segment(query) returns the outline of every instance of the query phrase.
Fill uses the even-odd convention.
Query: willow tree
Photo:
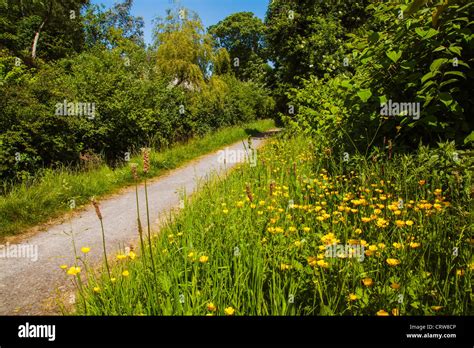
[[[157,47],[157,66],[158,70],[171,79],[176,86],[181,85],[188,87],[199,87],[209,75],[213,57],[212,38],[206,34],[200,19],[195,13],[184,9],[168,10],[167,15],[164,19],[160,19],[155,28],[155,44]]]

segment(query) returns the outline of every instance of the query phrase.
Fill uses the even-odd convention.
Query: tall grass
[[[224,179],[217,177],[204,185],[199,193],[152,238],[150,254],[120,254],[112,272],[113,282],[102,272],[91,272],[88,277],[88,286],[77,289],[82,300],[78,302],[76,313],[90,315],[447,315],[472,314],[472,236],[469,232],[469,217],[471,177],[469,171],[437,171],[425,162],[425,157],[432,158],[434,153],[423,149],[416,155],[396,156],[391,160],[368,161],[362,157],[344,161],[316,151],[312,142],[302,138],[273,140],[258,154],[258,166],[241,165]],[[333,245],[350,245],[353,252],[362,251],[357,258],[351,253],[327,253]],[[150,275],[149,257],[154,257],[156,279]]]
[[[10,235],[18,234],[27,228],[46,221],[67,211],[71,207],[86,204],[92,196],[99,197],[125,186],[133,184],[133,177],[127,164],[114,169],[106,165],[102,165],[98,168],[88,171],[81,171],[65,168],[53,171],[47,171],[30,185],[23,184],[15,186],[5,195],[0,197],[0,238]],[[150,155],[150,168],[148,173],[150,177],[159,175],[197,157],[247,137],[253,132],[264,131],[274,127],[274,122],[270,120],[262,120],[240,126],[226,128],[200,138],[193,139],[184,144],[178,144],[169,149],[160,152],[152,151]],[[129,160],[141,164],[142,160],[139,154]]]

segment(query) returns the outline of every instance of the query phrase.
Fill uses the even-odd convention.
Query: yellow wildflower
[[[307,258],[307,261],[310,266],[315,266],[317,261],[317,259],[315,257],[311,256]]]
[[[235,311],[234,308],[230,307],[228,307],[224,309],[224,311],[227,316],[231,316],[234,315]]]
[[[392,258],[387,258],[386,262],[391,266],[396,266],[400,264],[400,261],[398,259]]]
[[[82,247],[81,250],[84,254],[86,254],[91,251],[90,247]]]
[[[378,218],[376,224],[378,227],[383,228],[387,227],[388,225],[388,221],[382,218]]]
[[[373,281],[372,278],[366,278],[362,279],[362,281],[363,285],[368,287],[373,285]]]
[[[350,301],[354,301],[358,299],[358,296],[352,293],[349,294],[349,299]]]
[[[390,286],[392,289],[397,290],[400,288],[400,284],[393,282]]]
[[[401,220],[396,220],[395,223],[397,227],[404,227],[405,225],[405,221]]]
[[[326,261],[322,260],[319,260],[315,263],[317,263],[317,265],[323,268],[328,268],[329,266],[329,265]]]
[[[394,241],[393,246],[395,249],[399,249],[403,248],[403,245],[401,243],[395,242]]]
[[[82,268],[73,266],[68,269],[67,274],[70,275],[74,276],[81,272],[81,269]]]

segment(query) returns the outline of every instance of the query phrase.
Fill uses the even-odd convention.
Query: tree
[[[87,6],[84,16],[84,27],[87,46],[91,47],[98,44],[108,47],[117,47],[117,35],[113,35],[119,30],[119,36],[123,39],[127,39],[141,46],[144,46],[143,29],[144,25],[144,21],[142,17],[136,17],[131,15],[131,9],[133,4],[133,0],[123,0],[123,3],[116,3],[113,8],[103,11],[103,6],[93,5]]]
[[[33,60],[38,56],[46,60],[57,59],[82,51],[84,43],[83,30],[80,13],[83,6],[87,5],[89,0],[78,0],[44,1],[36,0],[26,1],[0,0],[0,11],[1,15],[0,28],[0,43],[16,56],[23,58],[30,56]]]
[[[266,70],[266,53],[264,39],[265,27],[262,21],[251,12],[239,12],[229,16],[215,25],[209,27],[208,31],[214,39],[218,47],[223,47],[229,52],[233,68],[237,77],[244,80],[257,80],[265,74]]]
[[[365,7],[369,0],[325,1],[303,0],[273,0],[268,7],[265,22],[267,28],[265,37],[268,47],[269,59],[274,62],[274,89],[279,98],[278,104],[280,110],[284,109],[286,102],[285,94],[290,88],[300,86],[302,79],[308,79],[312,74],[322,78],[325,74],[335,75],[343,70],[343,61],[349,53],[344,44],[347,35],[363,24],[366,19]]]
[[[230,72],[231,70],[231,63],[230,56],[228,52],[225,48],[221,48],[216,51],[214,55],[213,66],[213,74],[222,75]]]
[[[192,88],[198,86],[203,83],[208,74],[213,58],[213,51],[211,43],[211,37],[205,33],[201,22],[197,14],[183,9],[177,11],[168,10],[166,19],[160,19],[155,29],[155,44],[157,47],[157,66],[159,70],[170,78],[175,85],[184,85]]]

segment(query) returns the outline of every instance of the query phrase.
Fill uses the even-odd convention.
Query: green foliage
[[[472,77],[473,49],[472,19],[473,4],[466,1],[439,2],[433,1],[419,6],[379,2],[369,5],[366,10],[371,17],[362,30],[349,34],[344,45],[352,51],[348,67],[336,77],[326,74],[319,79],[312,77],[302,81],[302,89],[293,89],[289,94],[289,104],[294,104],[299,111],[295,118],[287,114],[286,120],[291,124],[308,132],[324,136],[329,135],[326,140],[328,146],[338,143],[339,147],[351,148],[356,152],[368,153],[373,145],[385,146],[389,141],[398,148],[415,148],[419,143],[434,144],[440,140],[455,140],[456,144],[461,145],[470,141],[468,137],[474,126],[474,120],[471,116],[474,112],[470,91],[474,89]],[[384,105],[392,101],[399,103],[419,103],[420,114],[381,115]],[[339,69],[345,69],[341,61]]]
[[[124,0],[121,2],[116,2],[112,8],[105,10],[101,6],[88,3],[84,11],[83,20],[85,43],[88,48],[98,45],[108,47],[116,47],[117,43],[116,40],[122,38],[129,40],[141,46],[144,46],[143,33],[144,21],[142,17],[135,17],[130,14],[133,3],[133,0]],[[120,31],[118,36],[117,31]]]
[[[344,40],[347,34],[355,30],[363,24],[367,16],[364,8],[368,4],[368,0],[329,1],[297,0],[275,0],[270,3],[267,13],[265,23],[267,27],[266,38],[270,58],[275,64],[273,85],[278,102],[278,107],[280,111],[286,110],[287,94],[290,88],[301,86],[301,79],[308,78],[312,75],[322,77],[326,74],[333,76],[348,69],[342,65],[345,57],[347,59],[347,50],[344,46]]]
[[[35,34],[38,33],[37,56],[45,60],[58,59],[82,51],[84,44],[83,26],[80,17],[80,12],[89,0],[44,1],[38,0],[22,1],[0,0],[0,38],[1,46],[5,47],[15,56],[28,61],[32,54],[31,50]]]
[[[267,34],[266,39],[268,43],[271,58],[275,63],[279,75],[282,82],[298,83],[297,79],[307,77],[311,74],[321,76],[326,73],[337,71],[337,67],[342,65],[344,55],[343,40],[346,35],[360,26],[366,20],[364,8],[369,1],[314,1],[310,0],[298,1],[275,0],[270,3],[266,16]]]
[[[77,207],[90,203],[90,196],[98,197],[112,192],[133,182],[133,178],[129,165],[123,165],[112,167],[98,161],[92,164],[92,160],[86,172],[83,168],[77,168],[69,166],[61,166],[58,170],[41,169],[36,176],[11,187],[6,181],[2,181],[1,191],[6,191],[5,195],[0,195],[0,240],[5,236],[19,234],[27,228],[43,222],[70,210],[71,199],[73,199]],[[194,138],[183,144],[176,144],[172,147],[159,151],[152,150],[150,156],[150,167],[148,175],[157,176],[201,155],[209,153],[225,146],[247,138],[253,131],[262,132],[274,127],[273,121],[267,119],[222,129],[200,138]],[[130,162],[139,164],[141,169],[143,162],[143,156],[139,153],[130,153]]]
[[[189,89],[199,88],[207,75],[208,68],[212,61],[213,55],[210,36],[205,33],[201,22],[197,14],[181,9],[175,12],[169,11],[167,17],[157,25],[155,32],[157,51],[157,67],[161,73],[170,78],[173,84],[178,86],[183,85]]]
[[[203,185],[201,191],[185,202],[184,209],[169,219],[152,240],[151,246],[123,256],[111,269],[114,284],[103,268],[100,272],[89,266],[73,280],[88,279],[88,286],[77,287],[79,301],[76,307],[80,315],[228,315],[230,306],[237,315],[367,315],[374,316],[381,310],[390,315],[469,315],[472,311],[472,261],[469,210],[472,175],[449,160],[450,144],[434,151],[423,148],[419,154],[399,155],[388,161],[368,161],[361,156],[351,164],[314,150],[314,139],[291,136],[271,141],[258,154],[257,166],[240,165],[224,180],[218,178]],[[349,244],[356,247],[355,252],[330,253],[335,244],[344,247]],[[150,259],[157,263],[156,273],[150,266]],[[84,257],[76,262],[81,266]],[[457,174],[450,173],[456,167]]]
[[[251,12],[239,12],[229,16],[215,25],[208,28],[209,33],[215,40],[218,47],[224,48],[229,52],[233,70],[237,77],[244,80],[258,81],[263,82],[267,71],[265,42],[264,41],[265,27],[262,21]]]
[[[111,45],[101,42],[81,53],[74,56],[47,63],[38,63],[36,69],[30,69],[6,51],[0,52],[0,91],[5,97],[0,100],[0,178],[18,181],[26,180],[42,167],[59,167],[65,164],[78,164],[82,154],[89,153],[102,156],[107,163],[114,165],[123,162],[126,152],[132,152],[141,147],[148,146],[160,149],[181,141],[216,130],[220,127],[239,124],[271,116],[273,102],[267,90],[254,82],[243,82],[229,75],[229,56],[225,49],[220,49],[215,52],[210,44],[210,37],[202,31],[202,26],[197,18],[180,20],[170,12],[170,17],[160,24],[158,39],[160,43],[157,50],[147,50],[136,40],[125,37],[121,28],[110,27],[107,31]],[[90,107],[89,113],[62,113],[62,106],[81,103]]]

